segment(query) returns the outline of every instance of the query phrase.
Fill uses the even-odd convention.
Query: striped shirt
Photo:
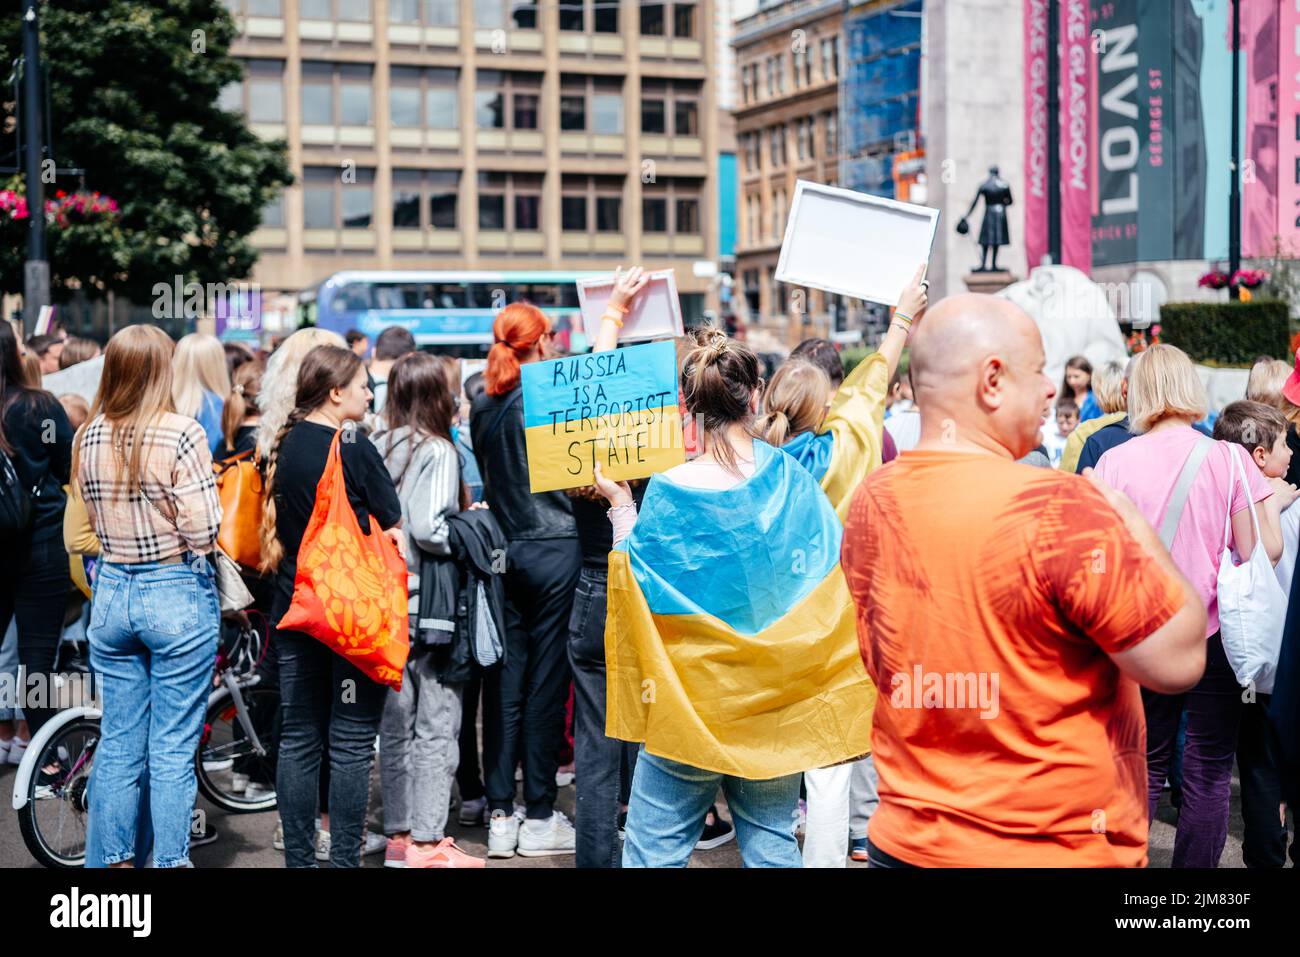
[[[113,449],[111,427],[101,414],[91,421],[82,433],[77,481],[102,549],[102,561],[129,564],[163,561],[188,551],[207,553],[213,548],[221,522],[221,511],[206,434],[196,420],[173,413],[163,413],[157,422],[146,429],[143,440],[141,490],[128,491],[125,454]]]

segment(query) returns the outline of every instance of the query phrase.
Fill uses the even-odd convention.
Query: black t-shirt
[[[252,425],[243,425],[237,429],[234,440],[234,448],[230,455],[237,455],[254,451],[256,447],[257,426]]]
[[[315,505],[316,487],[324,471],[335,430],[329,426],[301,421],[291,429],[282,441],[277,455],[274,488],[277,536],[284,549],[284,557],[276,572],[272,620],[278,622],[291,603],[298,551]],[[341,440],[340,446],[347,493],[364,533],[371,533],[369,515],[374,515],[383,530],[401,522],[401,507],[395,486],[378,451],[366,436],[356,430],[351,441]]]
[[[50,393],[39,390],[24,390],[11,385],[0,398],[0,407],[4,408],[3,429],[5,438],[11,449],[10,458],[20,481],[27,492],[40,485],[40,495],[33,503],[30,531],[31,542],[43,542],[61,536],[66,498],[63,488],[70,480],[73,430],[62,405]]]
[[[610,504],[602,497],[595,499],[574,495],[571,499],[573,515],[581,548],[583,565],[590,568],[606,569],[608,565],[608,556],[613,547],[613,528],[607,513]],[[634,499],[639,510],[647,485],[643,480],[630,484]]]
[[[1285,479],[1289,484],[1300,485],[1300,438],[1294,425],[1288,424],[1286,435],[1287,443],[1292,452],[1292,456]]]

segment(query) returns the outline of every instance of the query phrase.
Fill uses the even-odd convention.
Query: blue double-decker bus
[[[511,302],[526,299],[550,315],[561,350],[579,351],[587,346],[582,336],[576,281],[609,273],[540,271],[399,271],[342,271],[299,294],[300,318],[341,334],[355,328],[373,339],[386,327],[399,324],[410,330],[421,347],[468,358],[485,356],[493,341],[492,324],[499,309]]]

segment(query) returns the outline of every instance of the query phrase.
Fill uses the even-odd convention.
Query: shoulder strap
[[[1171,549],[1192,485],[1207,454],[1215,444],[1214,440],[1202,436],[1193,448],[1181,470],[1159,529],[1159,536],[1166,549]]]
[[[488,445],[498,432],[507,413],[522,396],[522,387],[517,387],[507,400],[503,403],[492,423],[482,437],[483,444]]]

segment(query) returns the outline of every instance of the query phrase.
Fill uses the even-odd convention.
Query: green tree
[[[85,168],[84,187],[115,198],[121,212],[105,239],[116,247],[98,256],[92,268],[101,272],[104,260],[122,265],[112,276],[80,275],[77,264],[56,261],[57,245],[50,245],[52,274],[64,289],[72,278],[93,290],[111,289],[141,304],[153,300],[153,284],[175,278],[203,283],[247,278],[258,256],[248,237],[259,224],[262,208],[291,180],[284,141],[265,142],[251,132],[243,116],[218,107],[221,88],[242,78],[243,66],[228,53],[236,27],[221,0],[56,0],[41,6],[41,55],[48,69],[56,165]],[[13,12],[0,19],[0,63],[9,64],[21,54],[20,16]],[[80,182],[61,176],[57,184],[46,184],[47,197],[57,189],[80,190]],[[3,153],[16,147],[13,131],[5,132]]]

